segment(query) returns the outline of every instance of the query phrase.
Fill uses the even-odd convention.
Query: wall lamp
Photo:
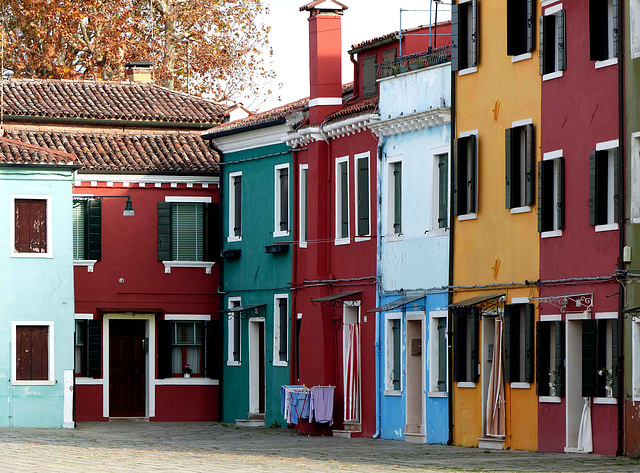
[[[103,196],[96,195],[91,196],[84,196],[79,199],[74,199],[74,202],[78,201],[89,200],[98,200],[102,201],[105,198],[126,198],[127,200],[125,204],[125,208],[123,212],[123,216],[134,216],[135,214],[132,205],[131,195],[101,195]]]

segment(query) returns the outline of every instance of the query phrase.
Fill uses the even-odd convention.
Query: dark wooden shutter
[[[393,388],[395,390],[400,390],[401,384],[400,385],[401,373],[401,323],[400,319],[392,319],[393,345],[393,378],[392,376]]]
[[[279,195],[280,203],[280,214],[279,231],[285,232],[289,230],[289,198],[288,181],[289,177],[287,168],[283,168],[279,170],[280,192],[280,197]]]
[[[619,324],[617,319],[611,320],[612,326],[612,393],[614,398],[617,398],[619,395],[619,372],[622,368],[621,363],[621,357],[619,341],[618,336],[619,338]]]
[[[606,0],[588,0],[589,16],[589,29],[590,51],[590,60],[595,61],[601,61],[608,58],[608,8]]]
[[[527,36],[526,41],[526,48],[527,52],[533,52],[535,49],[535,9],[534,0],[526,0],[526,11],[527,15],[526,26],[526,32]]]
[[[86,326],[86,339],[87,347],[86,354],[87,358],[86,363],[86,373],[87,377],[96,378],[101,378],[101,359],[102,352],[101,348],[102,344],[102,320],[88,320]]]
[[[454,354],[453,365],[454,373],[454,381],[459,382],[466,381],[466,355],[468,347],[467,346],[467,321],[464,312],[459,308],[454,308],[454,318],[453,347]]]
[[[473,213],[477,213],[478,209],[476,196],[477,176],[477,139],[476,135],[470,135],[467,141],[467,145],[469,149],[469,160],[470,164],[469,169],[468,183],[469,207],[466,212]]]
[[[158,261],[169,261],[172,259],[171,252],[172,226],[171,211],[171,202],[158,202]]]
[[[16,380],[48,380],[48,326],[16,326]]]
[[[437,319],[438,337],[438,391],[446,391],[447,365],[447,350],[446,331],[447,317],[441,317]]]
[[[558,52],[557,50],[558,58],[558,70],[565,70],[566,68],[567,57],[566,46],[566,39],[565,16],[565,10],[561,10],[557,12],[557,16]]]
[[[598,379],[597,354],[598,350],[597,335],[597,320],[582,320],[582,397],[597,397],[597,383]]]
[[[242,237],[242,176],[238,175],[233,178],[234,206],[233,210],[234,214],[234,218],[233,220],[234,226],[233,231],[233,235],[237,237]]]
[[[525,320],[524,318],[525,325],[524,329],[525,333],[525,345],[524,349],[525,363],[525,375],[524,382],[533,383],[535,370],[534,363],[534,320],[535,322],[534,308],[534,304],[525,304]]]
[[[451,6],[451,42],[452,46],[451,55],[451,68],[452,72],[459,71],[459,46],[460,42],[459,21],[459,7],[456,3]]]
[[[363,69],[362,81],[363,79],[363,96],[367,97],[375,94],[377,90],[376,83],[376,55],[364,57],[362,61]]]
[[[219,260],[220,250],[220,235],[219,231],[220,217],[220,203],[215,202],[205,204],[204,209],[204,261],[214,262]]]
[[[589,199],[588,203],[589,209],[589,224],[595,226],[597,223],[597,204],[596,185],[597,179],[596,168],[597,162],[596,164],[597,152],[592,150],[590,153],[589,190]]]
[[[479,358],[479,310],[477,306],[470,307],[472,316],[470,326],[470,361],[471,365],[470,370],[471,376],[471,381],[476,382],[479,378],[479,368],[478,370]]]
[[[205,344],[204,369],[204,377],[215,379],[219,378],[222,365],[222,350],[220,320],[213,321],[205,321],[205,335],[204,340]]]
[[[519,316],[519,306],[509,305],[505,305],[504,310],[504,381],[508,383],[516,381],[519,381],[517,374],[518,369],[517,357],[512,357],[512,356],[518,348],[518,343],[519,337],[516,332],[512,334],[513,325],[515,325],[514,314]],[[499,354],[494,352],[493,358],[495,363],[497,362]]]
[[[157,320],[157,336],[158,334],[157,349],[158,375],[158,379],[171,378],[172,376],[172,345],[171,328],[173,321]]]
[[[340,238],[347,238],[349,235],[349,199],[348,176],[348,162],[344,161],[339,164],[340,178],[340,214],[341,220],[340,222],[341,226],[339,234]]]
[[[547,197],[544,193],[545,173],[546,167],[544,161],[540,161],[538,169],[538,232],[542,232],[546,230],[543,223],[544,221],[546,211],[545,206],[545,199]]]
[[[381,77],[387,77],[391,75],[394,71],[394,61],[396,57],[396,48],[384,51],[382,55],[383,67]]]
[[[284,298],[278,299],[279,331],[280,344],[279,349],[279,358],[282,362],[288,360],[288,312],[288,301]]]
[[[536,328],[537,340],[536,351],[537,373],[536,379],[537,393],[538,396],[545,396],[549,395],[550,372],[551,368],[550,363],[550,322],[536,322]]]
[[[544,16],[539,17],[539,51],[538,49],[539,57],[539,74],[544,76],[545,70],[545,59],[544,54],[545,50],[544,45]]]
[[[564,397],[564,392],[565,382],[564,375],[565,371],[564,366],[565,359],[564,346],[564,322],[555,322],[555,337],[556,335],[555,344],[556,349],[555,352],[555,372],[556,396],[560,397]]]
[[[358,189],[357,204],[357,212],[358,216],[357,229],[357,236],[365,236],[369,234],[369,210],[370,206],[369,197],[369,167],[367,158],[356,159],[357,165],[357,185]]]
[[[524,126],[525,138],[525,201],[525,205],[530,206],[534,205],[535,191],[534,193],[535,170],[535,145],[534,124],[528,124]]]
[[[15,199],[15,251],[21,253],[47,253],[47,230],[46,209],[47,201],[43,199]]]
[[[394,230],[394,233],[398,234],[402,233],[402,162],[398,162],[393,164],[394,190],[394,222],[393,226]]]
[[[558,177],[557,175],[558,186],[556,190],[557,194],[557,212],[556,216],[557,220],[557,229],[564,229],[564,217],[565,213],[564,196],[564,167],[565,165],[563,156],[558,159]]]
[[[619,22],[620,20],[619,15],[619,11],[618,0],[613,0],[613,53],[615,57],[619,57],[619,50],[620,46],[619,35],[620,29]]]
[[[505,208],[509,209],[513,207],[512,198],[512,185],[513,175],[512,171],[513,153],[513,146],[512,146],[514,135],[514,128],[509,128],[505,130]]]
[[[452,197],[453,215],[460,215],[459,208],[461,202],[462,196],[462,190],[463,188],[460,181],[459,145],[462,139],[453,139],[453,156],[452,171],[453,175],[452,180],[453,181],[452,188]]]
[[[614,209],[613,222],[620,223],[620,218],[623,213],[621,208],[622,198],[622,178],[621,165],[619,155],[619,148],[615,148],[613,151],[613,171],[614,175],[613,178],[614,186],[613,191]]]
[[[101,200],[91,199],[86,201],[85,236],[85,255],[87,260],[101,260]]]
[[[438,228],[447,228],[448,208],[448,161],[446,153],[445,155],[440,155],[438,159]]]
[[[470,66],[477,66],[478,64],[479,49],[478,26],[478,13],[477,0],[472,0],[472,14],[471,37],[472,63]]]

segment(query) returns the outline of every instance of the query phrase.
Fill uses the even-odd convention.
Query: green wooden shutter
[[[86,208],[87,212],[86,217],[86,243],[85,250],[86,258],[90,260],[101,260],[101,201],[99,200],[90,199],[86,203]]]
[[[460,180],[459,146],[461,139],[453,139],[453,163],[452,168],[453,174],[452,195],[453,215],[460,215],[459,207],[461,202],[462,196],[462,186]]]
[[[593,397],[597,396],[597,379],[598,375],[597,356],[597,320],[582,320],[582,397]]]
[[[601,61],[608,58],[608,8],[606,0],[588,0],[589,18],[589,30],[590,52],[590,60],[595,61]]]
[[[401,366],[401,328],[400,319],[392,319],[393,345],[393,390],[400,390]]]
[[[614,205],[614,210],[613,221],[617,223],[620,222],[620,216],[624,214],[621,208],[622,200],[622,178],[621,165],[619,155],[619,148],[615,148],[613,151],[613,167],[614,177],[613,175],[614,183],[613,193]]]
[[[287,232],[289,229],[289,188],[288,183],[289,177],[288,168],[283,168],[279,170],[280,195],[279,197],[280,211],[280,215],[279,230],[282,232]]]
[[[550,372],[551,368],[550,363],[550,322],[536,322],[536,328],[537,340],[536,351],[537,373],[536,379],[537,393],[538,396],[545,396],[549,395]]]
[[[237,237],[242,237],[242,176],[238,175],[233,178],[234,206],[233,210],[234,214],[233,225],[233,235]]]
[[[101,378],[101,357],[102,327],[102,320],[88,320],[86,325],[87,335],[86,333],[87,349],[86,371],[87,377],[96,378]]]
[[[558,177],[557,175],[558,185],[556,190],[557,194],[557,212],[556,216],[557,220],[557,229],[564,229],[564,217],[565,213],[564,196],[564,158],[560,157],[558,160]]]
[[[284,361],[288,359],[288,329],[287,331],[288,323],[288,316],[287,299],[282,298],[278,299],[279,331],[280,343],[279,350],[280,360]]]
[[[210,262],[214,262],[219,260],[220,250],[220,237],[219,233],[220,215],[220,204],[216,202],[214,203],[209,203],[204,205],[204,234],[203,238],[204,242],[204,260]]]
[[[376,55],[364,57],[362,61],[363,67],[363,96],[367,97],[368,96],[375,95],[377,91],[376,80]]]
[[[468,66],[478,66],[479,40],[478,33],[479,35],[478,24],[478,11],[477,0],[472,0],[472,14],[471,37],[472,63]]]
[[[533,52],[535,49],[535,9],[534,0],[527,0],[526,5],[527,21],[526,25],[527,33],[526,47],[527,52]]]
[[[545,72],[544,43],[544,16],[539,17],[539,51],[538,49],[539,57],[539,74],[544,76]]]
[[[512,333],[512,328],[514,324],[514,314],[519,314],[518,306],[510,305],[505,305],[504,310],[504,381],[508,383],[512,382],[519,381],[516,368],[518,364],[515,356],[512,361],[512,355],[518,347],[518,342],[519,338],[516,333]],[[494,352],[493,358],[496,363],[498,359],[498,354]],[[512,346],[512,342],[516,342]]]
[[[564,397],[565,379],[564,381],[565,372],[564,365],[565,361],[564,344],[564,322],[555,322],[555,334],[556,338],[555,343],[556,350],[555,351],[555,370],[556,396],[560,397]]]
[[[589,182],[589,199],[588,203],[589,209],[589,224],[595,226],[597,223],[597,202],[596,187],[597,177],[596,168],[597,162],[596,164],[597,151],[591,151],[590,154]]]
[[[620,46],[619,35],[620,30],[619,21],[620,21],[619,14],[618,0],[613,0],[613,53],[615,57],[619,57],[619,50]]]
[[[349,237],[349,198],[348,179],[347,162],[342,162],[339,164],[340,178],[340,221],[341,227],[339,235],[341,239]]]
[[[549,197],[543,194],[544,185],[545,179],[545,165],[544,161],[540,161],[538,169],[538,232],[546,231],[543,224],[545,215],[545,198]]]
[[[158,378],[163,379],[172,377],[172,329],[171,331],[172,322],[163,320],[157,320],[157,333],[158,339],[157,344]]]
[[[453,344],[454,360],[453,358],[454,380],[455,382],[467,381],[466,376],[466,364],[467,342],[467,323],[465,315],[461,309],[462,308],[454,308],[454,323]]]
[[[394,193],[394,225],[393,223],[394,233],[398,234],[402,233],[402,162],[397,162],[393,164]]]
[[[448,157],[446,154],[438,156],[438,228],[447,228],[448,208]]]
[[[171,203],[171,226],[172,230],[171,241],[171,259],[174,261],[203,261],[203,242],[204,238],[203,223],[203,204],[197,203]]]
[[[525,363],[525,382],[532,383],[534,379],[535,366],[534,368],[535,361],[534,356],[534,320],[535,322],[534,308],[534,304],[525,304],[525,345],[524,349]]]
[[[509,128],[505,130],[505,204],[505,208],[509,209],[513,207],[512,198],[512,183],[513,177],[512,173],[513,151],[514,128]]]
[[[471,345],[470,347],[471,351],[470,355],[471,371],[471,381],[476,382],[479,378],[479,368],[478,370],[479,358],[479,310],[477,306],[473,306],[471,309],[472,317],[470,327],[470,339]]]
[[[451,6],[451,42],[452,46],[451,55],[451,68],[452,72],[459,71],[459,47],[460,43],[459,18],[459,7],[456,3]]]
[[[558,38],[557,42],[558,48],[557,55],[558,53],[558,70],[566,70],[567,55],[566,48],[566,39],[565,16],[565,10],[561,10],[557,12],[557,30]]]
[[[619,375],[622,368],[621,363],[621,356],[618,335],[619,337],[619,324],[617,319],[611,320],[612,326],[612,393],[614,398],[619,397]]]
[[[361,158],[356,160],[357,164],[357,186],[358,190],[357,201],[357,212],[358,216],[357,227],[357,236],[364,236],[369,235],[369,210],[370,206],[369,197],[369,166],[367,158]]]
[[[219,378],[222,365],[222,354],[221,331],[221,320],[217,320],[213,321],[206,321],[204,329],[205,330],[204,339],[205,346],[204,347],[204,377],[215,379]]]
[[[447,352],[446,329],[447,317],[441,317],[437,319],[438,339],[438,391],[443,392],[447,390],[446,382],[447,376]]]
[[[171,203],[167,202],[158,202],[158,261],[171,261],[171,234],[172,236],[171,227]]]
[[[472,213],[477,213],[477,201],[476,197],[477,175],[477,139],[476,135],[470,135],[467,141],[467,145],[469,148],[469,163],[470,161],[468,181],[469,205],[467,212]]]
[[[534,205],[535,191],[534,193],[535,169],[535,145],[534,124],[528,124],[524,126],[525,138],[525,205],[530,206]]]

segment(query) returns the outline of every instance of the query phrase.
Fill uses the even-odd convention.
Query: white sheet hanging
[[[590,398],[586,397],[584,400],[584,404],[579,428],[577,448],[580,452],[591,453],[593,450],[592,427],[590,402]]]

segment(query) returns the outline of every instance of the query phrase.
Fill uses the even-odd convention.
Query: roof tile
[[[72,154],[62,151],[50,148],[45,145],[32,144],[6,137],[0,137],[0,163],[5,164],[49,164],[53,165],[72,164],[76,161],[76,157]]]

